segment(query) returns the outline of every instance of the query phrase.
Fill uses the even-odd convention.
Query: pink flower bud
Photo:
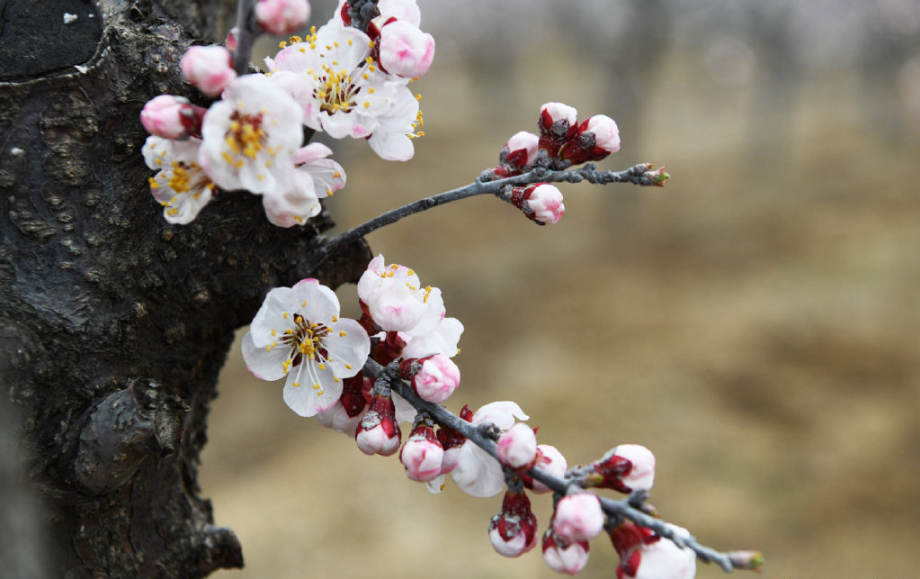
[[[185,139],[191,136],[200,136],[202,120],[206,111],[202,107],[192,106],[186,98],[170,95],[160,95],[147,102],[141,113],[141,121],[144,127],[150,134],[167,139]]]
[[[323,426],[356,437],[356,429],[363,419],[368,405],[363,393],[365,382],[374,382],[359,374],[343,380],[343,392],[338,402],[328,411],[317,413],[317,420]]]
[[[380,32],[379,45],[379,55],[380,63],[387,73],[406,78],[419,78],[427,72],[433,60],[435,52],[435,42],[432,36],[419,30],[416,26],[401,20],[397,20],[383,26]]]
[[[255,8],[256,21],[265,32],[276,35],[284,35],[289,34],[305,24],[309,18],[311,10],[307,0],[259,0]]]
[[[593,471],[585,480],[588,485],[601,488],[609,488],[625,493],[629,493],[639,490],[651,490],[654,481],[655,469],[655,457],[648,449],[640,445],[626,444],[617,447],[607,453],[602,459],[591,464]]]
[[[541,135],[539,144],[541,149],[546,150],[551,158],[555,158],[561,146],[568,140],[573,137],[577,129],[577,110],[565,104],[551,102],[543,105],[538,123]]]
[[[460,382],[460,371],[456,364],[447,356],[443,354],[437,354],[422,361],[421,368],[412,379],[412,387],[422,399],[437,404],[446,401],[456,389]]]
[[[531,550],[536,546],[537,538],[537,521],[531,510],[530,501],[524,492],[513,492],[509,490],[504,497],[501,511],[491,519],[489,527],[489,536],[494,549],[500,554],[507,557],[517,557]]]
[[[371,401],[368,411],[358,426],[356,432],[356,442],[359,449],[367,455],[379,454],[383,456],[390,456],[398,450],[401,440],[401,433],[395,417],[395,406],[390,394],[375,394]]]
[[[536,461],[533,467],[561,479],[564,477],[567,469],[567,462],[563,455],[553,446],[540,444],[537,448],[537,454]],[[521,475],[526,488],[531,489],[534,493],[541,494],[552,492],[554,491],[535,479],[527,475]]]
[[[238,76],[232,66],[232,57],[229,51],[221,46],[213,45],[211,46],[191,46],[182,59],[180,64],[183,76],[190,83],[209,96],[218,96],[228,84]]]
[[[617,573],[617,577],[635,579],[694,579],[696,570],[696,555],[690,548],[681,548],[671,541],[658,536],[649,530],[625,521],[611,531],[611,538],[621,560]],[[689,537],[689,533],[683,528],[667,524],[675,533],[683,537]]]
[[[566,496],[557,503],[554,517],[553,530],[562,539],[568,541],[588,541],[599,534],[603,529],[605,519],[598,497],[591,492],[583,492]]]
[[[562,539],[555,534],[551,528],[544,533],[542,545],[543,559],[550,568],[559,573],[574,575],[581,571],[586,566],[589,556],[589,543],[581,541],[570,542]]]
[[[508,430],[502,434],[497,443],[497,453],[500,462],[512,468],[525,470],[530,468],[536,459],[537,445],[534,430],[524,423],[517,423]]]
[[[620,140],[618,128],[614,120],[604,115],[595,115],[582,123],[572,137],[564,143],[557,155],[575,165],[591,161],[598,161],[619,150],[620,146]]]
[[[444,452],[431,425],[421,422],[415,427],[400,453],[400,459],[406,469],[406,477],[419,482],[425,482],[435,479],[440,475]]]
[[[532,165],[536,158],[539,148],[539,137],[533,133],[522,131],[512,136],[505,145],[508,153],[506,162],[519,169]]]
[[[513,187],[509,196],[503,195],[502,198],[509,201],[516,207],[522,210],[527,217],[540,225],[553,224],[559,221],[564,213],[563,196],[557,187],[543,183],[522,187]]]
[[[504,178],[520,174],[535,162],[539,149],[539,137],[532,133],[521,131],[513,136],[507,142],[500,153],[499,162],[491,171],[495,178]]]

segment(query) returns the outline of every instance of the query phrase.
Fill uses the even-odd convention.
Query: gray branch
[[[442,406],[422,400],[400,376],[395,368],[384,367],[369,358],[363,370],[366,375],[388,381],[390,388],[411,403],[416,410],[427,413],[440,425],[457,431],[497,460],[497,444],[490,429],[476,426],[460,418]],[[736,569],[731,553],[723,553],[699,544],[694,536],[684,537],[678,535],[660,519],[650,516],[634,506],[634,497],[618,500],[599,497],[603,510],[609,517],[627,519],[640,526],[650,529],[660,536],[670,540],[680,547],[692,549],[696,554],[698,559],[706,563],[717,563],[726,573]],[[573,480],[557,478],[535,467],[525,473],[562,495],[568,494],[570,488],[577,487],[579,491],[583,490]],[[506,472],[513,472],[506,468]]]

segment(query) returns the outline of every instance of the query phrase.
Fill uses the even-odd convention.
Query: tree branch
[[[374,378],[386,380],[392,390],[407,400],[417,411],[427,413],[439,425],[455,430],[498,460],[496,441],[489,434],[489,430],[478,427],[458,417],[442,406],[422,400],[400,376],[397,368],[384,367],[372,359],[368,359],[363,370],[365,374]],[[694,536],[684,537],[678,535],[660,519],[651,516],[634,506],[639,494],[634,492],[634,496],[619,500],[614,500],[603,497],[599,497],[604,512],[611,518],[625,518],[670,540],[680,547],[692,549],[700,560],[707,563],[717,563],[726,573],[736,569],[731,553],[723,553],[699,544]],[[561,479],[546,473],[539,469],[534,468],[525,473],[558,493],[565,495],[570,492],[570,488],[577,485],[574,480]],[[507,472],[514,472],[504,467]],[[580,493],[582,487],[577,487]]]

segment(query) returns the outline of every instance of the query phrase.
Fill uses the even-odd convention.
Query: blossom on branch
[[[203,143],[202,154],[205,169],[223,190],[244,189],[254,193],[283,191],[291,184],[293,169],[292,158],[303,139],[301,127],[302,111],[292,98],[262,75],[246,75],[233,81],[224,91],[223,99],[213,104],[205,116],[202,128]]]
[[[437,437],[430,419],[424,418],[414,427],[407,441],[400,452],[400,459],[405,467],[407,477],[414,481],[425,482],[435,479],[440,475],[444,452],[440,442]]]
[[[564,456],[553,446],[544,444],[537,445],[537,453],[535,463],[532,467],[560,479],[565,477],[567,466],[567,462]],[[539,481],[526,474],[521,474],[525,487],[537,494],[542,494],[554,491]]]
[[[286,46],[273,58],[266,58],[266,64],[272,74],[285,71],[294,73],[302,87],[287,86],[289,91],[301,106],[303,113],[303,123],[313,130],[326,132],[334,138],[368,138],[370,146],[384,159],[406,161],[414,155],[414,149],[411,140],[419,114],[418,99],[399,81],[394,80],[377,66],[371,55],[374,44],[366,34],[359,30],[331,21],[303,41]]]
[[[147,167],[158,171],[149,181],[151,192],[156,200],[164,207],[163,214],[167,222],[175,224],[187,224],[194,220],[202,208],[212,200],[216,186],[198,164],[199,149],[202,142],[194,137],[184,141],[169,140],[154,136],[149,136],[143,148],[143,153]]]
[[[368,335],[356,320],[339,318],[339,304],[334,292],[314,279],[305,279],[291,288],[282,287],[270,290],[242,342],[243,356],[249,370],[258,378],[271,381],[287,376],[283,393],[285,402],[299,415],[308,417],[331,409],[341,397],[343,389],[342,379],[357,375],[371,350]]]
[[[524,423],[517,423],[501,435],[497,443],[497,453],[500,462],[513,469],[520,470],[527,470],[532,467],[537,457],[537,444],[534,430]]]
[[[523,187],[511,187],[508,191],[501,193],[501,198],[523,211],[524,215],[539,225],[556,224],[564,214],[565,208],[561,191],[553,185],[545,183],[539,183]]]

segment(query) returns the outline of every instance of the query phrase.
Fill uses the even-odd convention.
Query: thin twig
[[[238,75],[243,75],[249,72],[251,58],[256,35],[253,30],[252,26],[253,14],[255,0],[238,0],[238,6],[236,30],[236,50],[234,51],[233,62],[234,69]]]
[[[544,183],[566,182],[575,183],[586,181],[595,184],[605,185],[609,183],[630,183],[641,186],[656,186],[662,183],[651,171],[651,164],[643,163],[622,171],[597,171],[595,165],[589,164],[577,169],[553,170],[538,167],[524,174],[493,181],[478,180],[465,186],[418,200],[387,212],[339,235],[331,239],[316,251],[313,257],[314,261],[307,270],[311,271],[318,267],[330,256],[343,247],[385,226],[390,225],[404,218],[447,203],[480,195],[490,194],[498,196],[505,187]]]
[[[440,425],[457,431],[498,461],[497,444],[484,430],[458,417],[442,406],[422,400],[399,375],[396,369],[385,368],[372,359],[368,359],[363,370],[366,375],[379,379],[387,380],[391,389],[403,397],[419,412],[426,412]],[[650,529],[660,536],[669,539],[679,546],[689,548],[695,552],[699,560],[708,563],[717,563],[725,572],[732,572],[735,567],[729,554],[723,553],[702,545],[692,536],[684,537],[677,534],[661,520],[653,517],[632,506],[629,498],[618,500],[599,497],[603,509],[608,516],[628,519],[640,526]],[[534,467],[526,473],[554,491],[566,495],[572,482],[556,477]]]

